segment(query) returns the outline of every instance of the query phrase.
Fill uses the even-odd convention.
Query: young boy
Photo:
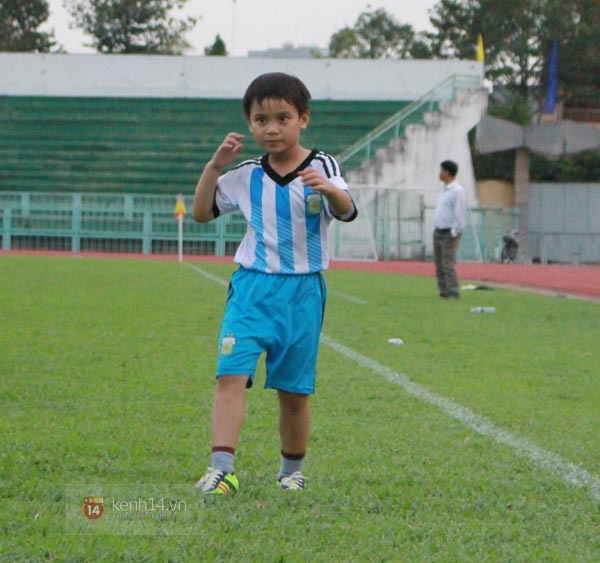
[[[278,479],[281,489],[300,490],[306,485],[301,470],[307,447],[310,421],[309,397],[314,391],[317,354],[326,296],[325,282],[320,272],[328,267],[327,226],[333,217],[343,221],[353,221],[357,212],[337,163],[330,155],[300,146],[300,134],[308,126],[310,93],[298,78],[282,73],[271,73],[258,76],[244,94],[243,107],[250,133],[266,152],[264,156],[243,162],[222,176],[223,171],[242,151],[243,134],[230,132],[205,167],[196,188],[192,214],[196,221],[207,222],[224,213],[240,210],[248,221],[247,231],[233,260],[241,267],[232,275],[219,340],[216,395],[214,404],[211,464],[196,486],[205,494],[232,494],[240,488],[234,467],[234,456],[244,416],[245,390],[252,386],[257,362],[261,353],[266,352],[266,388],[277,389],[280,409],[279,426],[281,445],[281,463]]]

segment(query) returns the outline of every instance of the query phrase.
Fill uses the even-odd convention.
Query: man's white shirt
[[[464,230],[466,222],[466,199],[464,189],[456,180],[445,186],[443,190],[438,197],[434,218],[434,228],[439,229],[450,229],[453,237],[455,237]]]
[[[219,178],[215,198],[216,216],[237,210],[241,211],[247,222],[247,231],[233,260],[243,267],[269,273],[294,274],[312,273],[327,269],[329,261],[327,227],[333,217],[326,198],[310,189],[297,174],[298,170],[313,167],[341,190],[348,190],[347,184],[341,175],[340,167],[333,157],[323,152],[313,151],[305,161],[293,172],[281,178],[269,165],[266,156],[245,161]],[[356,217],[356,209],[349,216],[337,219],[348,221]]]

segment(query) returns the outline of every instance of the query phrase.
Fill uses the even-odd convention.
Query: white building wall
[[[257,76],[265,72],[281,71],[296,75],[304,81],[315,99],[351,100],[416,100],[452,74],[482,76],[482,64],[474,61],[441,61],[334,59],[280,59],[232,57],[65,54],[0,53],[0,95],[162,97],[241,98],[249,83]]]

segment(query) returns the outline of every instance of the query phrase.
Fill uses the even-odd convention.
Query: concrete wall
[[[565,263],[600,263],[600,184],[555,184],[529,184],[529,249],[533,258],[545,261]]]
[[[113,55],[60,55],[0,53],[0,95],[164,97],[241,98],[250,81],[263,72],[282,71],[296,75],[304,81],[315,99],[352,100],[416,100],[452,74],[482,76],[482,64],[474,61],[357,60],[339,59],[277,59],[230,57]]]
[[[350,181],[363,184],[380,185],[400,190],[425,194],[425,206],[435,206],[442,185],[438,177],[440,162],[447,159],[456,161],[459,166],[458,180],[465,189],[469,206],[477,205],[473,167],[468,137],[468,133],[479,121],[486,110],[488,94],[485,89],[458,90],[456,100],[442,102],[438,111],[426,115],[424,123],[407,126],[404,138],[394,141],[360,169],[349,173]]]
[[[467,133],[479,122],[487,107],[488,91],[482,88],[471,89],[459,90],[454,101],[445,101],[440,104],[439,111],[425,115],[425,123],[409,125],[403,138],[391,142],[387,149],[379,151],[375,158],[363,164],[361,169],[351,171],[348,175],[350,182],[357,184],[385,186],[399,191],[419,194],[423,196],[426,211],[424,232],[430,235],[433,229],[433,212],[443,185],[439,179],[440,163],[444,160],[453,160],[459,164],[458,182],[464,187],[468,207],[478,206],[471,154]],[[431,236],[426,236],[426,255],[431,255],[433,251]]]

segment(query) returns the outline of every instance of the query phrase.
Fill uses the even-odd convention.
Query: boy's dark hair
[[[441,168],[448,172],[449,173],[454,177],[457,175],[458,171],[458,164],[453,161],[447,160],[445,161],[444,161],[440,164]]]
[[[300,115],[306,113],[309,109],[309,103],[311,96],[308,90],[301,80],[294,76],[279,72],[262,74],[254,79],[247,89],[243,99],[243,109],[247,120],[250,116],[250,110],[253,102],[261,103],[266,99],[282,99],[294,106]]]

